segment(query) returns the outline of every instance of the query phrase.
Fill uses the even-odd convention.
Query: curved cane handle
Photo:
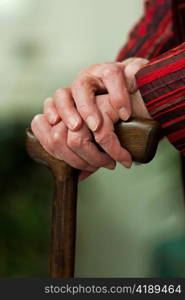
[[[76,228],[76,209],[77,189],[78,171],[72,168],[64,162],[55,158],[45,151],[37,139],[36,139],[31,130],[27,130],[27,150],[30,156],[35,160],[44,164],[51,169],[54,179],[55,185],[53,202],[52,207],[51,253],[50,264],[50,277],[65,278],[74,277],[75,238]],[[132,118],[127,122],[118,122],[115,126],[115,131],[119,138],[121,145],[131,153],[133,160],[143,163],[147,163],[154,157],[157,147],[160,135],[160,131],[158,123],[152,120]]]
[[[118,137],[123,148],[127,149],[130,153],[134,161],[142,163],[148,163],[154,158],[160,138],[161,132],[159,123],[150,119],[132,118],[126,122],[120,121],[115,125],[115,131]]]

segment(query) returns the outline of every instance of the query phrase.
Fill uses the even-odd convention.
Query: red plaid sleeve
[[[145,0],[145,10],[144,15],[130,32],[127,44],[121,49],[118,55],[116,60],[121,61],[127,58],[136,56],[150,59],[172,48],[176,45],[173,27],[172,2],[172,0]]]
[[[130,33],[128,42],[120,51],[116,61],[121,61],[126,58],[136,56],[151,59],[150,63],[144,66],[136,75],[137,83],[144,101],[149,112],[153,118],[159,121],[164,133],[172,144],[185,156],[185,42],[174,49],[177,44],[177,37],[175,36],[173,26],[178,25],[184,32],[184,26],[182,21],[183,14],[177,15],[176,22],[174,22],[174,16],[172,10],[172,6],[177,8],[184,5],[184,1],[180,0],[145,0],[145,12],[144,16],[137,24]],[[176,24],[177,21],[183,24]]]
[[[137,83],[144,101],[149,112],[152,117],[160,122],[161,125],[165,134],[173,145],[180,151],[182,155],[185,155],[185,42],[179,46],[169,51],[154,59],[140,70],[136,75]]]

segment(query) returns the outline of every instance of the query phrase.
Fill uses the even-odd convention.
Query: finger
[[[131,61],[130,62],[130,63],[125,66],[124,72],[127,84],[127,88],[130,94],[131,93],[135,93],[137,90],[137,85],[135,77],[136,73],[147,63],[148,63],[148,60],[146,59],[140,58],[136,58]]]
[[[60,117],[54,105],[54,103],[53,98],[47,98],[44,102],[44,109],[43,109],[48,121],[51,125],[53,125],[60,121],[61,118]]]
[[[70,88],[61,88],[59,89],[58,89],[54,96],[54,103],[57,111],[63,121],[67,127],[71,130],[78,130],[80,127],[82,123],[82,119],[81,119],[80,115],[74,105],[74,101],[72,97],[71,90]]]
[[[124,166],[130,167],[131,165],[130,154],[127,158],[127,153],[121,146],[118,138],[113,131],[114,129],[113,125],[117,122],[119,118],[115,111],[110,103],[110,96],[108,95],[101,95],[96,97],[96,101],[99,108],[102,114],[103,118],[103,124],[101,130],[98,132],[94,134],[101,139],[106,141],[106,132],[108,133],[107,142],[112,139],[113,146],[109,145],[110,149],[108,150],[106,146],[105,148],[102,143],[102,147],[106,152],[109,151],[109,156],[110,156],[121,162]],[[118,156],[120,152],[122,153],[122,157],[118,157]],[[124,157],[124,161],[122,163],[121,159],[123,159]]]
[[[72,132],[73,131],[68,131],[68,136],[67,143],[70,149],[74,152],[89,164],[97,168],[101,167],[105,167],[111,170],[115,168],[115,162],[106,154],[98,150],[98,149],[92,141],[92,137],[88,129],[85,124],[84,124],[82,128],[78,131]]]
[[[97,171],[95,170],[97,169],[89,164],[70,149],[67,144],[67,138],[68,130],[64,123],[61,120],[61,122],[54,126],[53,125],[51,134],[52,138],[52,146],[53,152],[56,158],[64,160],[66,163],[73,167],[77,169],[84,170],[91,172]]]
[[[125,121],[130,117],[131,113],[131,109],[129,93],[128,93],[125,80],[124,75],[122,68],[117,65],[113,64],[104,68],[103,73],[103,81],[108,92],[110,96],[110,100],[112,105],[114,108],[118,113],[120,118]]]
[[[119,119],[119,115],[118,114],[115,110],[111,104],[110,99],[110,95],[108,94],[102,94],[104,95],[100,95],[96,96],[96,102],[99,109],[102,115],[103,116],[108,115],[111,120],[112,120],[112,124],[116,123]],[[107,130],[109,130],[109,123],[108,126]],[[104,123],[104,118],[103,121]],[[104,125],[105,127],[105,124]]]
[[[50,138],[51,126],[48,121],[45,115],[43,114],[37,114],[33,119],[31,123],[31,128],[34,134],[41,144],[45,150],[51,154],[53,154],[52,152]]]
[[[119,142],[117,137],[113,131],[107,133],[105,133],[101,136],[102,135],[96,135],[96,140],[108,155],[114,160],[119,162],[124,166],[127,168],[130,168],[132,164],[132,160],[130,155],[128,151],[125,149],[121,147],[120,142]]]
[[[95,139],[97,142],[112,159],[119,162],[124,166],[127,168],[130,168],[132,164],[132,161],[130,153],[125,149],[121,147],[120,143],[117,136],[116,135],[113,130],[113,126],[112,122],[109,117],[110,116],[104,115],[104,121],[103,125],[101,129],[95,133],[94,132]]]
[[[35,135],[38,139],[46,151],[57,158],[58,159],[63,160],[70,165],[75,168],[92,172],[96,171],[96,168],[93,167],[89,165],[82,159],[72,152],[67,146],[67,128],[63,122],[62,121],[56,125],[52,127],[47,120],[45,115],[36,115],[31,123],[31,127]]]
[[[72,86],[72,94],[78,110],[81,116],[91,131],[95,131],[99,128],[100,128],[102,121],[101,115],[96,105],[95,96],[96,91],[100,88],[100,84],[96,78],[95,80],[95,77],[90,76],[86,74],[81,74],[75,81]]]

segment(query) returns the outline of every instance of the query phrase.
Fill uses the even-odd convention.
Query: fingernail
[[[129,116],[129,115],[126,109],[125,108],[121,108],[119,111],[119,116],[120,114],[121,119],[125,121],[128,120]]]
[[[75,129],[78,125],[78,121],[73,117],[69,117],[68,122],[69,122],[69,126],[71,129]]]
[[[128,161],[122,161],[121,163],[124,167],[129,168],[132,166],[132,162]]]
[[[114,170],[115,168],[115,164],[109,164],[104,167],[110,170]]]
[[[96,119],[92,116],[88,116],[86,120],[87,123],[89,128],[93,131],[95,131],[97,129],[98,125]]]

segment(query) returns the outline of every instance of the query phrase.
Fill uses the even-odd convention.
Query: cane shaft
[[[55,178],[54,181],[55,186],[54,189],[54,194],[52,212],[51,244],[50,267],[50,276],[54,278],[67,278],[74,277],[74,263],[75,251],[76,229],[76,209],[77,187],[77,182],[78,172],[71,168],[71,173],[69,177],[62,181]]]
[[[29,155],[36,161],[46,165],[50,169],[54,179],[54,191],[52,205],[52,218],[51,231],[50,276],[57,278],[68,278],[74,276],[74,266],[75,248],[76,226],[76,210],[77,190],[78,170],[71,167],[64,162],[55,158],[45,151],[37,139],[36,139],[31,130],[27,130],[27,139],[26,144]]]
[[[30,130],[27,130],[27,148],[28,152],[33,159],[46,165],[51,171],[54,178],[54,195],[52,205],[52,216],[51,239],[50,271],[50,276],[57,278],[67,278],[74,277],[75,240],[76,238],[76,210],[77,188],[78,170],[72,168],[64,162],[55,158],[46,152]],[[129,122],[118,122],[115,127],[115,131],[117,134],[121,145],[129,151],[133,159],[142,163],[147,163],[154,157],[157,147],[159,139],[159,124],[153,120],[139,119],[130,119]]]

